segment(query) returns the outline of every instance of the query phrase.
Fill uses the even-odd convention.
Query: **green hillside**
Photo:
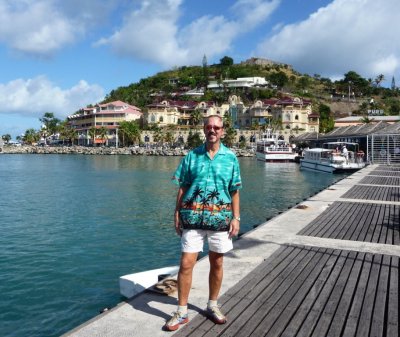
[[[270,82],[271,86],[267,88],[255,88],[244,90],[225,90],[221,93],[216,93],[206,90],[203,97],[197,100],[213,101],[220,103],[226,102],[230,94],[240,95],[246,105],[257,99],[261,99],[291,95],[311,99],[313,103],[314,110],[318,111],[321,105],[329,107],[333,117],[340,117],[352,114],[365,115],[369,109],[383,110],[386,115],[396,115],[400,113],[400,101],[399,90],[396,86],[393,77],[390,88],[381,86],[387,80],[379,73],[375,79],[365,79],[355,72],[350,71],[343,75],[343,79],[336,81],[332,81],[317,74],[311,75],[298,73],[291,66],[270,61],[271,64],[263,65],[251,64],[244,62],[235,65],[232,58],[225,56],[218,64],[208,65],[204,59],[203,66],[185,66],[161,72],[132,84],[112,90],[106,97],[105,102],[120,100],[139,107],[145,112],[147,105],[157,100],[165,99],[196,100],[184,95],[188,90],[204,87],[211,81],[221,81],[225,79],[235,79],[239,77],[263,77]]]

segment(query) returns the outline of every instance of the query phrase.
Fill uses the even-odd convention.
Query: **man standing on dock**
[[[176,202],[174,221],[177,234],[181,236],[182,253],[178,278],[178,307],[172,318],[166,322],[165,329],[171,331],[177,330],[179,326],[188,322],[187,306],[192,280],[192,274],[199,252],[203,251],[204,240],[208,239],[210,268],[209,279],[209,298],[207,306],[207,314],[212,321],[217,324],[226,324],[226,318],[219,308],[217,301],[223,278],[223,255],[233,248],[232,238],[238,234],[240,225],[239,190],[242,186],[241,181],[239,164],[235,154],[221,143],[221,138],[224,134],[223,119],[219,116],[212,115],[204,120],[204,133],[207,141],[201,146],[193,150],[182,160],[173,177],[173,181],[179,185]]]

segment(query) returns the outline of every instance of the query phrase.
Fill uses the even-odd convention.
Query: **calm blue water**
[[[173,229],[172,213],[174,208],[176,188],[169,180],[181,158],[177,157],[51,155],[0,155],[0,336],[28,337],[58,336],[98,314],[102,308],[114,306],[122,300],[119,294],[118,277],[128,273],[177,264],[179,257],[179,240]],[[241,192],[241,232],[248,230],[332,183],[340,177],[326,174],[319,174],[300,171],[297,164],[266,164],[251,158],[244,158],[240,160],[244,188]]]

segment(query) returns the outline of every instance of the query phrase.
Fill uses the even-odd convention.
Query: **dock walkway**
[[[205,336],[284,336],[288,337],[301,336],[386,336],[395,337],[399,335],[400,183],[400,167],[371,165],[331,186],[323,191],[247,233],[235,242],[234,250],[226,255],[224,281],[220,303],[228,318],[228,324],[216,325],[206,318],[203,312],[207,300],[208,286],[208,260],[202,259],[195,267],[189,310],[190,322],[176,332],[165,332],[161,328],[165,321],[176,308],[176,297],[144,293],[66,334],[71,337],[112,336]]]

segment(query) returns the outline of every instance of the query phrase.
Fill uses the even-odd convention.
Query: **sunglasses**
[[[218,131],[222,129],[223,127],[212,125],[208,125],[205,127],[207,131],[211,131],[213,129],[216,131]]]

